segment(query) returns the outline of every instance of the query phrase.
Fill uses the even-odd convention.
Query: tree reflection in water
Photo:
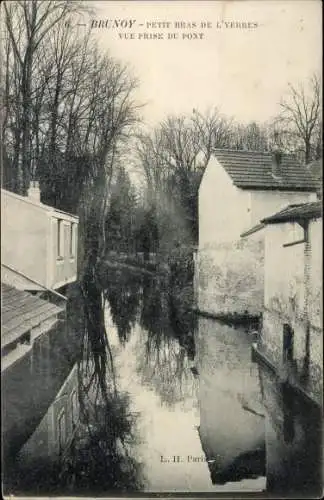
[[[140,299],[141,275],[136,274],[130,279],[129,273],[125,272],[125,270],[111,270],[107,278],[105,286],[104,295],[109,302],[112,319],[117,328],[120,341],[123,344],[127,343],[131,330],[135,323],[138,311]]]
[[[81,308],[75,319],[83,332],[83,339],[82,350],[79,365],[79,398],[81,417],[81,424],[66,467],[62,476],[66,485],[76,493],[101,493],[111,491],[125,491],[142,489],[141,468],[130,452],[132,447],[137,441],[133,431],[136,417],[130,410],[129,399],[128,395],[117,391],[113,356],[110,347],[104,320],[105,296],[101,282],[90,269],[82,283],[80,296]],[[119,320],[119,327],[125,342],[129,331],[128,323]],[[136,313],[136,302],[126,301],[131,311]],[[110,296],[111,301],[118,307],[114,297]],[[128,298],[127,292],[122,298]]]
[[[129,339],[130,333],[137,320],[141,328],[138,342],[136,346],[137,368],[144,384],[152,385],[159,394],[163,403],[171,405],[183,400],[185,395],[193,391],[193,378],[190,369],[190,360],[193,360],[195,354],[194,339],[195,317],[189,310],[192,304],[191,282],[181,283],[181,289],[177,286],[171,276],[149,276],[145,274],[141,276],[130,271],[124,272],[114,270],[114,274],[110,271],[106,286],[105,296],[109,301],[111,317],[117,328],[121,343],[126,343]]]
[[[194,321],[193,315],[184,308],[190,304],[180,304],[177,298],[180,292],[177,288],[170,287],[170,282],[166,279],[146,279],[143,285],[143,296],[140,322],[144,330],[143,335],[147,339],[139,345],[138,360],[138,370],[141,374],[143,383],[154,386],[155,390],[160,394],[161,402],[171,406],[192,395],[194,390],[192,374],[190,370],[190,361],[194,356],[194,343],[193,339]]]
[[[141,333],[136,350],[139,371],[144,383],[153,384],[165,404],[172,405],[180,401],[193,390],[193,379],[189,365],[194,356],[193,332],[194,324],[193,318],[185,309],[189,305],[176,287],[170,287],[169,278],[156,278],[110,270],[104,280],[99,280],[95,271],[89,268],[81,284],[73,287],[68,306],[69,329],[81,340],[78,365],[80,421],[68,452],[56,462],[34,461],[29,469],[19,470],[19,483],[15,493],[39,495],[44,494],[58,494],[89,495],[142,490],[144,482],[142,467],[133,455],[137,445],[136,426],[136,415],[131,412],[129,396],[117,390],[114,362],[105,326],[104,316],[105,302],[109,301],[112,318],[117,327],[121,344],[127,343],[136,321],[141,327]]]
[[[80,418],[68,448],[57,458],[53,457],[43,458],[31,457],[27,464],[17,462],[10,488],[10,494],[39,496],[56,495],[90,495],[141,490],[143,486],[141,467],[131,453],[137,438],[134,432],[136,415],[130,411],[130,402],[127,394],[117,391],[115,377],[114,360],[111,352],[104,321],[104,311],[105,301],[100,281],[96,278],[96,274],[89,271],[82,283],[71,287],[67,311],[69,331],[79,340],[78,377]]]

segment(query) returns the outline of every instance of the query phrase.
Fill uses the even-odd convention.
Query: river
[[[137,440],[131,451],[142,467],[144,492],[194,492],[259,491],[265,489],[264,464],[264,423],[262,415],[256,414],[261,407],[260,401],[257,370],[251,363],[250,347],[251,339],[245,329],[231,327],[209,319],[197,318],[182,307],[181,297],[173,295],[165,280],[147,277],[137,286],[129,279],[128,286],[120,285],[117,277],[108,284],[106,291],[105,316],[106,329],[114,360],[118,390],[129,393],[131,411],[137,415],[135,426]]]
[[[92,375],[91,366],[82,357],[76,362],[65,346],[58,354],[69,363],[70,373],[35,432],[23,447],[13,471],[12,494],[63,494],[112,495],[117,492],[168,492],[197,493],[261,491],[265,489],[265,441],[258,372],[251,360],[251,336],[245,328],[229,326],[213,320],[197,317],[191,310],[194,300],[192,284],[181,274],[176,277],[150,275],[118,268],[107,268],[99,287],[93,288],[91,295],[94,326],[92,337],[86,337],[86,350],[99,354]],[[69,335],[79,338],[83,328],[84,312],[77,301],[71,299],[67,314],[75,319]],[[107,344],[106,372],[102,367],[102,338],[98,334],[101,317]],[[107,381],[108,395],[106,401],[100,397],[98,371]],[[73,435],[76,412],[74,394],[80,394],[79,425]],[[43,357],[41,359],[44,375],[41,380],[44,394],[50,394]],[[70,451],[61,453],[60,446],[71,432]],[[49,450],[58,456],[61,465],[49,460]],[[61,418],[65,411],[65,424]]]

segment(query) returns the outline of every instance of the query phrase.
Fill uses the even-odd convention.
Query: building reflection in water
[[[35,375],[34,395],[47,402],[38,416],[38,422],[19,454],[20,471],[30,471],[30,484],[35,487],[36,475],[47,483],[39,463],[43,458],[64,459],[66,447],[71,452],[66,455],[64,474],[69,477],[62,482],[60,493],[93,494],[111,486],[117,490],[220,492],[264,489],[266,474],[268,492],[278,493],[284,486],[286,491],[303,491],[319,481],[320,419],[316,410],[304,402],[283,385],[260,369],[251,359],[252,334],[244,328],[229,326],[220,322],[196,316],[189,311],[190,302],[183,303],[183,296],[171,289],[167,280],[109,272],[109,281],[103,291],[106,327],[115,367],[117,390],[107,405],[100,401],[93,406],[94,389],[89,391],[83,411],[78,408],[82,363],[77,364],[72,339],[76,332],[72,329],[69,335],[57,332],[47,339],[42,336],[42,346],[35,343],[32,361],[28,363],[27,372]],[[199,462],[171,464],[164,463],[161,470],[161,458],[175,455],[199,457]],[[62,471],[51,472],[47,485],[62,477]],[[32,394],[27,383],[26,396]],[[37,467],[33,467],[33,457],[37,459]],[[91,417],[90,406],[96,409]],[[75,422],[80,428],[75,434]],[[27,380],[27,373],[20,378]]]
[[[79,348],[79,340],[67,329],[64,321],[59,323],[35,340],[29,352],[23,357],[10,369],[6,370],[2,377],[2,386],[6,403],[3,413],[3,429],[6,439],[5,457],[4,462],[6,466],[4,486],[9,491],[28,491],[30,487],[37,489],[37,485],[46,484],[56,480],[50,477],[53,472],[53,464],[59,460],[72,441],[76,423],[78,419],[78,395],[77,356]]]
[[[203,448],[209,463],[212,482],[222,484],[228,481],[236,481],[250,477],[254,478],[265,474],[265,452],[264,445],[265,433],[258,376],[256,367],[251,363],[250,351],[251,337],[244,329],[239,327],[235,328],[211,319],[199,318],[198,328],[196,338],[196,365],[199,375],[200,436]]]
[[[263,401],[266,412],[266,461],[267,491],[282,497],[297,495],[314,498],[321,492],[322,484],[322,418],[320,409],[312,402],[299,395],[287,384],[283,382],[270,372],[265,372],[263,368],[259,367],[260,382],[262,386]]]
[[[119,280],[109,280],[108,287],[109,306],[107,310],[107,328],[113,344],[120,384],[130,392],[133,405],[139,413],[138,423],[142,441],[138,451],[147,474],[146,491],[229,491],[247,489],[260,491],[265,484],[263,476],[264,472],[264,418],[259,413],[259,389],[256,366],[251,366],[250,353],[251,339],[247,333],[209,320],[202,320],[189,311],[188,301],[185,305],[166,280],[144,277],[138,288],[141,298],[137,315],[130,314],[125,301],[124,308],[115,299],[118,294]],[[128,316],[131,333],[126,344],[120,322],[116,320],[117,314],[123,314],[124,327]],[[177,466],[164,464],[162,470],[160,461],[161,457],[170,457],[176,453],[182,458]],[[197,463],[180,463],[187,459],[187,455],[197,457]],[[128,301],[133,304],[132,293],[128,288]],[[117,328],[117,338],[113,336],[114,324]]]

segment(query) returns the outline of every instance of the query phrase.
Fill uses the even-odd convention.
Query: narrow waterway
[[[70,340],[54,352],[49,344],[41,357],[34,357],[33,370],[39,372],[38,365],[42,367],[41,387],[45,397],[40,423],[21,450],[14,465],[8,487],[11,493],[41,495],[112,495],[116,492],[202,492],[261,491],[265,489],[265,436],[257,367],[251,363],[251,335],[243,328],[234,328],[213,320],[197,317],[191,310],[194,301],[192,283],[183,277],[155,276],[113,267],[104,270],[102,282],[96,289],[98,302],[92,292],[94,318],[92,335],[96,336],[102,316],[108,343],[107,352],[99,349],[103,338],[85,336],[83,355],[75,357],[78,347],[71,357]],[[70,337],[80,340],[84,325],[84,311],[88,303],[80,301],[76,287],[68,308]],[[50,390],[53,377],[48,356],[62,357],[62,367],[55,365],[61,383],[54,391]],[[108,390],[107,400],[100,395],[99,371],[106,381]],[[107,356],[105,373],[100,356]],[[79,409],[75,408],[79,393]],[[70,370],[63,370],[66,362]],[[56,345],[60,338],[57,334]]]
[[[184,492],[259,491],[265,489],[264,426],[263,416],[258,414],[260,407],[257,369],[252,367],[250,357],[250,336],[243,328],[235,329],[212,320],[198,319],[183,309],[180,297],[173,295],[166,282],[148,277],[138,285],[129,277],[127,286],[111,276],[104,294],[106,298],[105,313],[106,329],[114,360],[118,390],[129,393],[130,399],[130,410],[137,415],[135,423],[136,444],[131,447],[130,451],[142,468],[144,490],[150,492]]]

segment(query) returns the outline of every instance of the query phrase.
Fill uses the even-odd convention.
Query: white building
[[[245,151],[216,150],[204,173],[199,190],[199,245],[197,263],[198,308],[202,311],[217,315],[232,313],[244,313],[257,314],[261,312],[263,301],[263,262],[264,246],[262,234],[257,234],[252,238],[243,240],[239,237],[262,219],[289,204],[316,200],[316,182],[302,166],[292,157],[277,152],[273,154],[268,153]]]
[[[26,197],[1,189],[1,221],[2,243],[1,247],[2,257],[2,282],[20,289],[33,291],[40,290],[44,287],[56,290],[76,280],[77,264],[77,243],[78,217],[61,211],[40,202],[40,192],[37,183],[33,183]]]
[[[263,228],[260,232],[264,233],[265,246],[263,326],[258,347],[259,354],[271,363],[277,372],[293,375],[295,382],[302,385],[309,395],[320,403],[322,395],[323,357],[323,334],[322,279],[322,215],[320,202],[291,205],[262,220]]]

